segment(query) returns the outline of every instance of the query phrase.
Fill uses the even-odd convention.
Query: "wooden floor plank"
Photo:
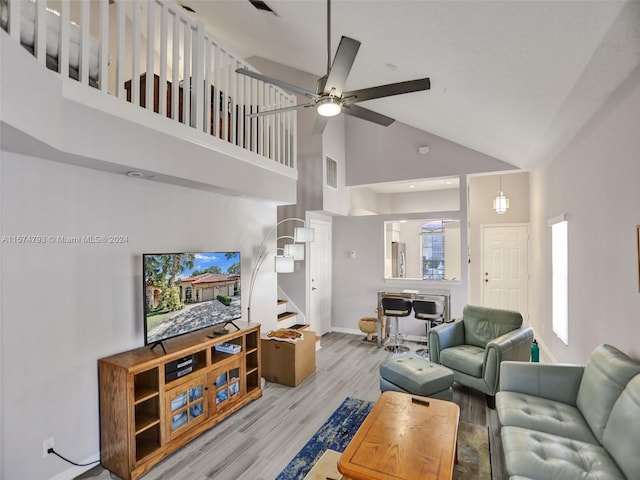
[[[295,388],[267,382],[262,398],[249,404],[154,467],[142,480],[273,480],[347,396],[372,401],[379,397],[379,363],[392,354],[372,343],[364,341],[364,336],[332,332],[322,337],[321,348],[317,353],[317,372]],[[467,388],[456,385],[454,389],[454,400],[461,408],[460,421],[490,426],[492,480],[502,480],[506,477],[496,411],[487,408],[484,395]],[[91,470],[92,476],[101,473],[101,466]],[[408,342],[413,350],[422,346]],[[110,478],[103,471],[99,478]],[[89,478],[87,473],[77,478]]]

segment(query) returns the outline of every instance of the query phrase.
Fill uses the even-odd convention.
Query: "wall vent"
[[[333,188],[338,189],[337,172],[337,162],[329,157],[327,155],[326,160],[326,185]]]

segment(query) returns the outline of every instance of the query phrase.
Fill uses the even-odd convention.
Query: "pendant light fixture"
[[[493,208],[497,214],[505,214],[509,208],[509,200],[505,193],[502,190],[502,175],[500,175],[500,186],[498,194],[493,201]]]

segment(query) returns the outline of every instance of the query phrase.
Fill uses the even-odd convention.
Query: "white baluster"
[[[69,77],[69,69],[70,29],[70,0],[62,0],[60,6],[61,9],[60,14],[60,18],[61,26],[59,34],[58,68],[61,75],[65,79]]]
[[[146,65],[145,70],[146,74],[145,91],[145,106],[147,110],[154,110],[154,102],[155,64],[155,54],[154,50],[155,44],[155,26],[154,3],[153,1],[146,3],[147,10],[146,21]]]
[[[20,42],[20,21],[22,4],[21,0],[9,0],[9,15],[8,19],[9,31],[10,35],[16,42]]]
[[[127,4],[131,5],[132,33],[132,65],[131,88],[131,100],[134,105],[139,106],[140,104],[140,83],[139,79],[140,75],[140,39],[139,8],[137,2],[127,2]]]
[[[160,39],[159,78],[159,114],[166,118],[168,112],[167,97],[167,80],[168,58],[168,36],[167,27],[168,7],[166,3],[163,3],[160,15],[160,30],[159,35]]]
[[[45,66],[46,62],[46,36],[47,32],[46,17],[46,0],[40,0],[36,2],[35,30],[34,31],[35,39],[34,43],[35,47],[35,54],[38,62]]]
[[[116,61],[116,96],[122,99],[126,99],[125,94],[125,84],[127,77],[125,70],[125,23],[126,5],[124,0],[116,0],[116,27],[117,43],[115,55]],[[135,82],[131,76],[132,89]]]
[[[204,92],[204,76],[203,72],[204,66],[204,26],[201,22],[197,22],[193,31],[194,42],[193,51],[193,64],[191,84],[192,100],[192,120],[191,125],[195,127],[198,131],[203,131]]]
[[[90,56],[89,52],[90,38],[90,0],[80,0],[80,48],[79,71],[79,81],[85,85],[89,85],[89,62]]]
[[[100,90],[106,93],[108,90],[109,81],[108,68],[109,27],[109,21],[108,0],[100,0],[99,7],[100,40],[99,45],[99,68],[98,72],[99,86]]]

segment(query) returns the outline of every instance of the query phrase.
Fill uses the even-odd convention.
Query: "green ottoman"
[[[394,356],[380,364],[380,385],[381,391],[391,390],[445,400],[450,400],[454,397],[452,388],[454,375],[451,370],[441,365],[430,362],[419,355]]]

